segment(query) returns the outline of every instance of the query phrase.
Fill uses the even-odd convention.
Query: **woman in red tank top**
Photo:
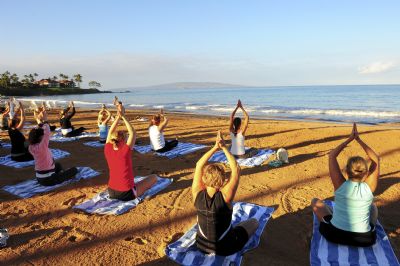
[[[108,189],[110,198],[113,198],[125,201],[132,200],[141,195],[155,184],[157,180],[157,175],[150,175],[136,184],[134,182],[134,174],[132,162],[132,156],[131,156],[136,137],[136,133],[132,126],[126,118],[125,115],[125,110],[121,103],[117,104],[118,114],[109,131],[104,150],[105,155],[109,169],[109,176]],[[125,131],[117,130],[117,127],[120,120],[123,121],[128,132],[128,136]]]

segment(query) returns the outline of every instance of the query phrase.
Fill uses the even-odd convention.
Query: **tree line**
[[[15,88],[34,88],[43,87],[39,82],[37,73],[32,73],[23,75],[23,77],[19,77],[16,73],[11,74],[9,71],[6,71],[0,75],[0,88],[10,89]],[[69,81],[69,84],[72,84],[74,86],[67,86],[70,87],[76,87],[80,88],[83,78],[81,74],[77,74],[73,75],[73,79],[66,75],[61,73],[50,78],[44,79],[48,81],[52,84],[59,84],[58,88],[59,87],[66,87],[64,82],[58,82],[61,81]],[[88,84],[90,88],[100,88],[101,84],[96,81],[89,81]],[[76,83],[79,86],[75,86]]]

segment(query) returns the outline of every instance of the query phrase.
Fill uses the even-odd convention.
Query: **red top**
[[[134,186],[134,175],[131,156],[131,151],[130,147],[126,144],[120,145],[118,150],[114,150],[112,143],[106,143],[104,150],[105,156],[108,164],[109,170],[109,180],[108,185],[111,189],[123,192],[131,190]]]

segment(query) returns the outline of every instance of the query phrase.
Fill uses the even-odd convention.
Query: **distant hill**
[[[215,88],[229,88],[246,87],[250,87],[248,86],[239,85],[235,84],[231,84],[212,82],[175,82],[177,83],[160,84],[158,85],[134,87],[116,89],[112,89],[115,90],[122,91],[126,90],[135,89],[194,89]]]

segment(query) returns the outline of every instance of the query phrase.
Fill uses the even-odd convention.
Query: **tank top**
[[[331,222],[334,226],[345,231],[362,233],[370,231],[370,208],[374,197],[368,185],[364,182],[354,182],[350,180],[346,180],[335,192],[335,203],[333,211],[333,216]]]
[[[195,202],[195,206],[197,210],[197,214],[198,226],[199,230],[197,236],[203,238],[212,243],[216,243],[224,237],[231,227],[232,213],[232,209],[228,206],[223,197],[222,193],[219,191],[217,192],[211,197],[208,195],[206,190],[202,190],[204,191],[199,192],[196,198]]]
[[[11,143],[11,156],[19,156],[24,154],[27,152],[27,148],[25,146],[25,140],[26,140],[24,136],[18,129],[14,129],[10,128],[8,131]]]
[[[108,127],[109,126],[100,124],[98,125],[99,129],[99,139],[101,140],[105,140],[107,139],[108,131]]]
[[[234,133],[230,133],[231,139],[231,153],[234,155],[244,155],[245,153],[245,148],[244,144],[245,138],[241,132],[238,132],[235,137]]]
[[[165,144],[165,142],[163,134],[159,131],[158,126],[154,125],[153,125],[149,127],[149,133],[151,148],[154,150],[158,150],[164,148]]]

